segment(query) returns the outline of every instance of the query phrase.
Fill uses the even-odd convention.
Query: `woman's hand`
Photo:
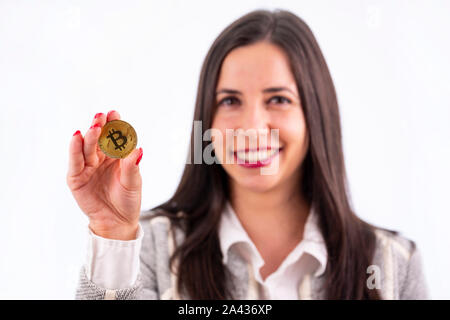
[[[97,235],[107,238],[122,240],[128,240],[135,239],[139,221],[141,202],[142,181],[138,164],[142,157],[142,148],[136,149],[124,159],[115,159],[107,157],[99,148],[97,142],[103,126],[108,121],[120,119],[120,115],[115,111],[111,111],[106,115],[102,113],[96,114],[91,127],[83,137],[78,130],[73,136],[70,145],[69,166],[67,176],[67,184],[82,211],[88,216],[90,229]]]

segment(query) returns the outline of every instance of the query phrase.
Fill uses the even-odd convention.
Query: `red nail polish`
[[[96,119],[102,115],[104,114],[102,113],[97,113],[94,118],[95,119]]]
[[[96,123],[96,124],[90,127],[90,129],[94,128],[101,127],[101,124],[100,123]]]
[[[138,165],[142,158],[143,154],[143,150],[144,149],[140,148],[140,154],[138,158],[137,157],[136,165]]]
[[[108,117],[114,112],[116,111],[114,110],[112,110],[107,113],[107,117]]]
[[[81,133],[78,129],[73,135],[74,136],[78,134],[82,134]]]

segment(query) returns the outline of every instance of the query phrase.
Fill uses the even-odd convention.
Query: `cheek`
[[[295,114],[285,118],[279,122],[280,126],[280,141],[285,144],[286,144],[288,148],[297,153],[303,151],[307,147],[308,141],[308,132],[307,127],[302,114],[299,112]]]
[[[297,123],[293,123],[287,126],[286,126],[285,130],[287,139],[292,143],[300,144],[304,141],[307,136],[307,131],[306,127],[302,122],[301,124]]]
[[[213,128],[215,132],[216,133],[211,136],[211,141],[213,145],[215,155],[216,155],[218,159],[222,161],[224,159],[224,155],[226,151],[226,128],[227,128],[225,124],[219,121],[214,121],[212,126],[212,130]]]
[[[224,149],[227,147],[227,144],[232,144],[233,140],[232,132],[228,134],[231,136],[227,139],[227,131],[233,130],[234,126],[235,126],[235,122],[231,119],[229,117],[217,116],[214,120],[211,127],[219,131],[220,133],[220,137],[215,138],[217,137],[212,136],[211,140],[212,140],[215,148],[219,148]]]

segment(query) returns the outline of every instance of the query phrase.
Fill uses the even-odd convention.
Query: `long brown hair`
[[[302,166],[302,194],[314,207],[319,214],[320,226],[328,252],[328,260],[325,272],[325,290],[327,299],[380,299],[379,293],[366,287],[367,276],[366,269],[371,264],[376,242],[374,227],[358,218],[351,208],[342,147],[340,118],[334,85],[325,60],[312,32],[304,21],[289,11],[277,9],[273,11],[258,10],[248,13],[231,24],[217,37],[206,56],[201,71],[193,119],[202,121],[202,133],[211,127],[216,107],[214,95],[222,62],[230,50],[260,41],[267,41],[280,47],[287,53],[297,85],[310,137],[310,146]],[[196,164],[191,160],[185,167],[179,186],[171,199],[152,209],[170,217],[174,226],[183,226],[186,238],[176,249],[169,262],[173,268],[174,257],[178,258],[178,287],[183,289],[193,299],[228,299],[234,296],[226,286],[227,270],[223,264],[218,235],[218,226],[224,206],[230,195],[228,176],[220,164]],[[190,144],[190,155],[194,155],[194,129],[193,125]],[[186,215],[180,217],[175,214],[182,210]],[[203,149],[209,143],[203,140]]]

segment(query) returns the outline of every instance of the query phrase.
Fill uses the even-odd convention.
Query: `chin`
[[[266,192],[271,190],[275,188],[278,184],[279,180],[276,175],[258,175],[251,176],[245,177],[239,176],[241,177],[235,177],[235,182],[242,188],[250,190],[254,192]]]

